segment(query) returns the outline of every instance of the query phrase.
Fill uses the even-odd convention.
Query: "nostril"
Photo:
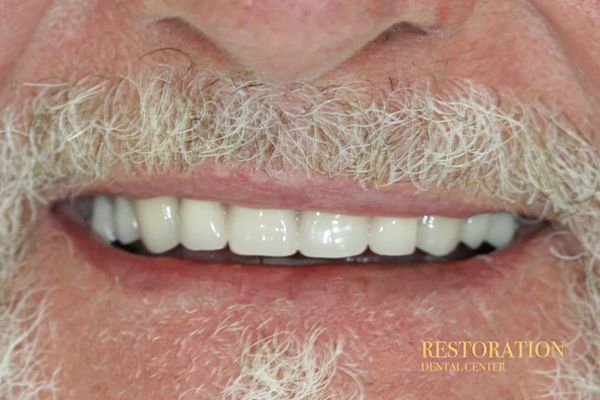
[[[426,36],[430,33],[425,29],[416,24],[406,21],[402,21],[392,25],[386,29],[371,42],[371,46],[373,44],[391,41],[399,37],[415,37]]]
[[[403,21],[393,25],[381,34],[381,37],[386,37],[392,34],[399,34],[420,35],[427,35],[429,31],[413,23],[405,21]]]
[[[396,23],[389,28],[389,31],[396,33],[421,34],[436,34],[444,36],[459,29],[467,19],[471,17],[476,3],[475,0],[409,0],[402,2],[398,2],[394,15]]]

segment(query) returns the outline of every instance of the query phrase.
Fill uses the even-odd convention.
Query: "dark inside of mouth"
[[[147,251],[142,243],[138,241],[132,244],[125,245],[115,242],[113,246],[130,253],[151,257],[167,257],[194,260],[199,262],[212,263],[259,265],[276,265],[283,266],[327,264],[341,263],[346,264],[388,264],[398,265],[409,263],[439,261],[452,261],[464,259],[492,252],[496,248],[486,243],[482,244],[478,249],[473,250],[461,244],[451,253],[442,257],[438,257],[428,254],[417,249],[414,253],[404,256],[381,256],[368,250],[359,255],[351,257],[324,259],[306,257],[298,253],[288,257],[244,256],[233,253],[227,248],[215,251],[193,251],[180,246],[162,254],[153,254]]]

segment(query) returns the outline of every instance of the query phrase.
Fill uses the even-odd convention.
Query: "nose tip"
[[[159,17],[177,16],[200,31],[244,68],[272,81],[284,81],[315,78],[329,71],[349,58],[394,24],[408,23],[426,31],[440,30],[449,31],[462,23],[470,13],[475,0],[302,0],[295,1],[271,0],[226,0],[215,2],[211,0],[182,0],[171,2],[159,2],[148,0],[145,8]]]
[[[377,7],[365,7],[361,9],[345,6],[340,2],[323,2],[311,1],[282,2],[270,1],[257,2],[252,6],[239,7],[235,10],[230,10],[229,18],[204,28],[207,35],[242,65],[263,76],[273,80],[288,80],[315,77],[331,69],[346,59],[377,36],[392,23],[392,19]]]

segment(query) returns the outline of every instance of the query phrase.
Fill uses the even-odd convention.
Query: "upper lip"
[[[422,190],[409,181],[378,188],[366,187],[349,177],[329,177],[315,174],[308,176],[302,171],[264,171],[205,163],[189,173],[177,173],[148,176],[124,176],[93,184],[81,192],[85,195],[107,194],[138,198],[153,197],[162,195],[218,201],[223,203],[261,208],[270,208],[326,211],[346,214],[409,217],[425,215],[440,215],[458,218],[463,218],[482,213],[507,211],[533,217],[541,215],[541,204],[528,204],[516,202],[509,204],[486,194],[469,192],[467,187],[446,192],[438,188]]]

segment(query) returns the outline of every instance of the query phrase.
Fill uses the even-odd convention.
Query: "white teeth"
[[[96,196],[93,201],[92,210],[91,229],[106,242],[112,242],[116,240],[116,235],[113,216],[113,208],[112,199],[106,196]]]
[[[474,250],[479,247],[485,239],[489,226],[490,214],[478,214],[465,220],[463,224],[461,236],[461,241]]]
[[[138,199],[134,201],[134,207],[139,225],[140,235],[143,242],[148,251],[155,253],[165,252],[179,245],[179,200],[174,197],[163,196],[149,199]]]
[[[202,201],[190,199],[182,199],[180,206],[180,239],[183,246],[191,250],[215,250],[222,249],[227,245],[226,216],[225,208],[220,203],[207,201]]]
[[[462,223],[462,219],[458,219],[438,216],[423,216],[417,228],[417,247],[424,251],[436,256],[443,256],[448,254],[453,251],[459,242]]]
[[[303,211],[300,217],[299,249],[302,254],[309,257],[328,258],[342,258],[361,254],[367,247],[369,235],[369,220],[367,217],[351,216],[313,211]]]
[[[120,243],[125,244],[130,244],[140,239],[138,224],[131,201],[131,200],[120,196],[115,198],[114,221],[116,229],[116,235]]]
[[[415,250],[417,233],[417,228],[418,218],[402,218],[380,217],[373,217],[371,223],[371,237],[369,243],[370,248],[375,254],[396,256],[412,254]]]
[[[508,213],[491,214],[489,225],[490,225],[485,240],[496,248],[503,247],[509,243],[513,238],[518,226],[517,222],[514,216]]]
[[[232,252],[238,255],[276,257],[288,257],[298,252],[307,257],[324,259],[349,257],[362,254],[368,246],[373,253],[384,256],[402,256],[411,254],[418,248],[434,256],[444,256],[452,252],[460,241],[474,250],[485,241],[497,248],[506,246],[512,241],[519,225],[515,216],[508,213],[478,214],[465,219],[460,219],[431,215],[416,218],[368,217],[346,215],[315,211],[300,211],[277,209],[257,209],[238,206],[226,206],[217,202],[178,198],[166,196],[133,200],[123,197],[95,196],[92,205],[91,229],[106,242],[118,241],[123,244],[129,244],[141,239],[148,251],[154,253],[163,253],[181,244],[189,250],[198,251],[220,250],[228,245]]]
[[[291,210],[273,209],[260,209],[232,206],[229,210],[228,219],[229,245],[232,252],[242,255],[258,255],[280,257],[288,256],[296,253],[298,246],[298,226],[295,212]]]

